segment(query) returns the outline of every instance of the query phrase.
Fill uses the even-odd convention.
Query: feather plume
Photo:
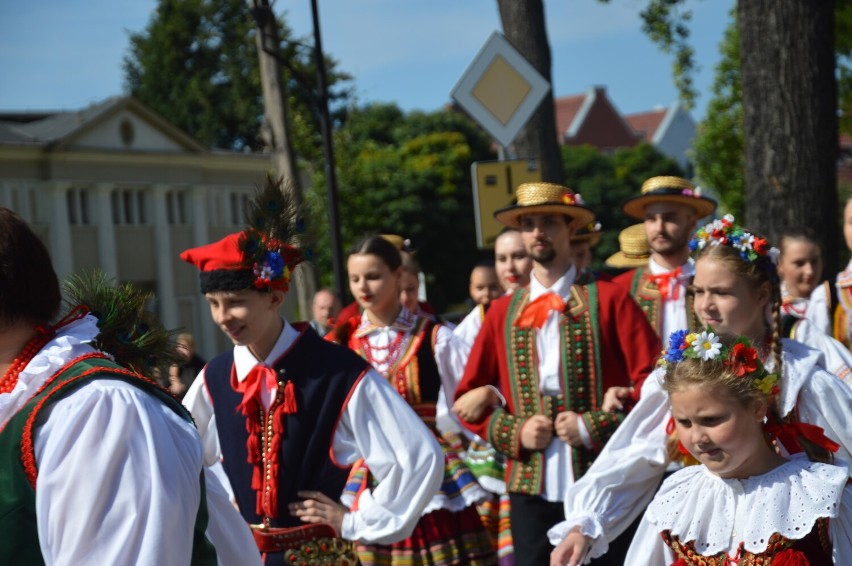
[[[165,329],[155,314],[145,309],[151,298],[151,294],[140,290],[129,283],[118,285],[101,271],[93,270],[67,277],[63,284],[65,295],[70,306],[85,305],[97,319],[100,331],[92,346],[112,356],[117,363],[149,378],[159,369],[180,361],[181,357],[173,339],[177,331]]]
[[[304,230],[299,212],[299,207],[290,184],[267,175],[266,181],[247,208],[247,221],[249,226],[240,242],[240,248],[255,274],[255,287],[260,288],[269,288],[287,290],[292,270],[304,259],[301,249],[301,241]]]

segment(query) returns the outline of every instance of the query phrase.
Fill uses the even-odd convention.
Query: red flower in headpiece
[[[725,362],[728,366],[732,367],[734,372],[738,377],[742,377],[757,370],[757,351],[753,348],[747,346],[741,343],[735,343],[730,354],[729,360]]]
[[[765,255],[767,246],[768,244],[767,240],[759,237],[755,236],[754,240],[752,244],[753,249],[760,255]]]
[[[562,199],[565,205],[573,205],[575,204],[575,200],[573,195],[567,192],[563,194]]]

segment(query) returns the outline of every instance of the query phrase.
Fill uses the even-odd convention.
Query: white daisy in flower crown
[[[718,337],[713,332],[704,331],[693,335],[692,340],[687,339],[697,358],[706,361],[712,360],[721,353],[721,343]]]

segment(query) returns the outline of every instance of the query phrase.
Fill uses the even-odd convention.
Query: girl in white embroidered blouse
[[[846,363],[836,349],[826,346],[827,337],[821,333],[806,334],[802,339],[812,348],[780,336],[780,288],[776,270],[777,252],[766,240],[736,224],[733,217],[727,216],[700,229],[690,244],[696,263],[691,291],[695,294],[695,313],[714,332],[747,337],[755,346],[758,359],[777,375],[779,391],[772,405],[779,418],[800,420],[798,434],[807,428],[806,423],[820,427],[830,439],[838,444],[837,461],[849,462],[852,449],[852,390],[830,371],[838,372]],[[551,557],[552,566],[578,565],[584,560],[605,556],[610,542],[645,511],[666,471],[682,467],[672,456],[679,451],[667,443],[675,429],[668,392],[664,388],[662,367],[645,381],[639,401],[604,448],[589,471],[565,493],[566,520],[549,530],[547,536],[556,547]],[[777,435],[773,440],[782,455],[800,452],[799,434]],[[637,564],[651,563],[642,558]]]
[[[782,566],[842,563],[852,557],[852,487],[846,487],[847,468],[828,464],[838,446],[824,436],[820,428],[779,418],[774,402],[779,391],[777,375],[766,371],[755,348],[745,337],[716,336],[711,332],[695,334],[673,333],[670,348],[661,362],[666,367],[662,386],[669,396],[676,437],[684,457],[701,465],[687,466],[666,479],[646,511],[625,563],[667,566],[763,564]],[[795,436],[805,452],[784,458],[769,439],[785,435]]]

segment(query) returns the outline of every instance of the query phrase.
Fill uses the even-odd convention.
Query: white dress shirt
[[[411,534],[424,509],[440,486],[443,475],[443,454],[432,433],[395,390],[374,370],[368,369],[353,390],[333,436],[332,455],[337,463],[346,467],[362,456],[380,484],[373,490],[365,490],[360,496],[358,510],[345,513],[341,535],[345,539],[378,544],[389,544],[402,540]],[[204,462],[207,467],[220,465],[222,453],[217,432],[216,418],[202,371],[182,401],[195,418],[204,446]],[[285,320],[281,334],[264,362],[272,366],[289,348],[300,334]],[[234,346],[234,361],[237,379],[243,381],[249,372],[258,362],[247,346]],[[268,392],[264,385],[263,396],[265,403],[270,403],[277,393],[277,387]]]

